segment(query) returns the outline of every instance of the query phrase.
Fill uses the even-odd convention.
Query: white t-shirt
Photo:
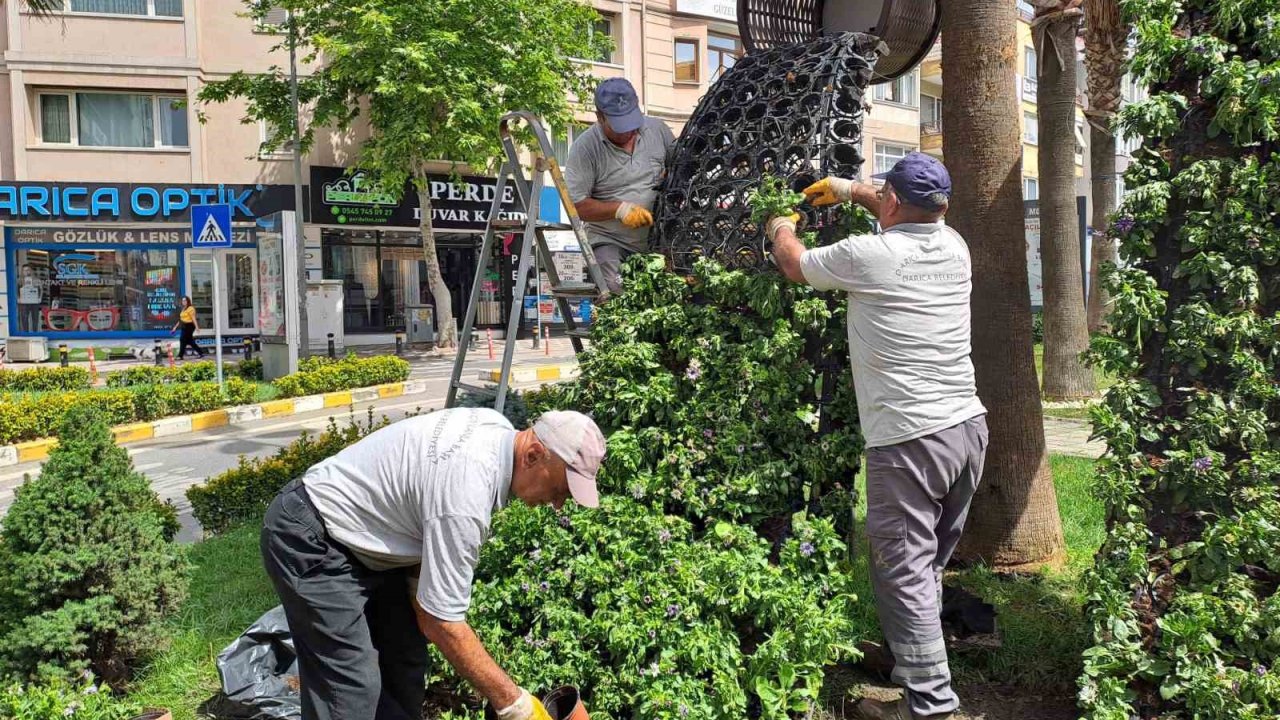
[[[853,236],[826,247],[808,250],[801,256],[801,270],[807,282],[818,290],[842,290],[848,293],[848,329],[852,369],[862,429],[868,447],[894,445],[938,432],[986,412],[976,393],[971,353],[971,262],[966,242],[958,233],[941,223],[899,224],[879,234]]]
[[[422,565],[415,597],[428,614],[445,621],[463,621],[470,604],[473,573],[494,512],[507,504],[511,481],[515,430],[506,418],[493,410],[459,408],[406,419],[379,430],[309,469],[302,482],[324,521],[329,536],[351,549],[371,569]]]

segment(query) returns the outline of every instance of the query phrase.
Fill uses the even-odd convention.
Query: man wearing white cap
[[[269,507],[260,539],[264,563],[282,602],[297,652],[303,720],[421,719],[427,664],[426,639],[435,644],[457,672],[487,698],[501,720],[550,720],[543,706],[497,666],[467,622],[473,573],[493,515],[514,497],[529,505],[560,506],[570,497],[585,507],[599,506],[595,477],[605,454],[605,439],[593,421],[578,412],[544,413],[531,429],[517,432],[501,414],[489,409],[450,409],[400,421],[373,433],[312,468],[285,487]]]
[[[589,241],[610,292],[621,291],[620,265],[631,253],[646,252],[649,232],[654,221],[651,212],[667,162],[675,144],[674,134],[663,121],[643,115],[634,87],[625,78],[609,78],[600,83],[595,92],[597,123],[577,138],[570,151],[565,167],[566,182],[570,196],[581,219],[586,223]]]

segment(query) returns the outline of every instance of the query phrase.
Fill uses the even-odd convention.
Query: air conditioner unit
[[[6,340],[6,358],[12,362],[42,362],[48,359],[48,354],[46,338],[40,337],[11,337]]]

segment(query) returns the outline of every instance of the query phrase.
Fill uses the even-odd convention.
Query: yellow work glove
[[[823,206],[844,203],[851,200],[854,183],[853,181],[835,177],[827,177],[807,187],[803,191],[807,201],[814,206]]]
[[[778,233],[784,228],[789,229],[792,233],[796,233],[797,225],[801,219],[800,214],[792,214],[787,216],[779,216],[771,218],[766,225],[766,237],[770,243],[774,242]]]
[[[652,215],[648,209],[630,202],[621,202],[615,213],[615,217],[625,226],[633,229],[652,225],[654,221]]]
[[[521,688],[519,697],[516,702],[506,708],[495,712],[499,720],[551,720],[550,716],[541,702],[527,691]]]

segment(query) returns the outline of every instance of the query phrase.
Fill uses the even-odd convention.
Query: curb
[[[256,404],[230,407],[188,415],[170,417],[148,422],[131,423],[113,427],[112,432],[117,446],[148,439],[185,434],[218,427],[248,423],[266,418],[284,417],[329,408],[343,407],[352,403],[424,393],[427,389],[427,382],[420,380],[380,385],[344,391],[270,401]],[[0,468],[46,459],[51,449],[57,445],[57,438],[43,438],[0,447]]]
[[[567,363],[554,365],[514,365],[511,370],[511,383],[529,383],[551,381],[567,379],[576,376],[578,368],[577,363]],[[494,383],[500,382],[501,376],[501,369],[481,370],[478,375],[478,379]]]

